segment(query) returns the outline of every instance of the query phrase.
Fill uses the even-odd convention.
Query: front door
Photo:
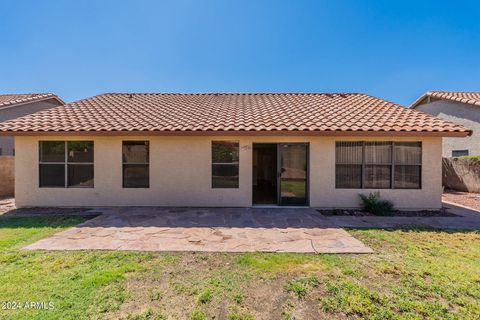
[[[259,144],[253,143],[253,205],[272,205],[303,206],[308,204],[308,144],[304,143],[289,143],[279,144],[273,143]]]

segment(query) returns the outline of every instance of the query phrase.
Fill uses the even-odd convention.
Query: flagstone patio
[[[193,208],[123,207],[125,208],[102,208],[102,215],[68,230],[64,231],[25,247],[28,250],[42,249],[47,250],[84,250],[89,249],[112,250],[166,251],[205,251],[228,252],[287,252],[310,253],[372,253],[371,249],[342,229],[326,224],[319,213],[312,209],[254,208]]]

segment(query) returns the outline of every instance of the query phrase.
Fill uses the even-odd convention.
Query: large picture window
[[[212,188],[239,188],[239,141],[212,141]]]
[[[56,187],[63,188],[67,187],[94,188],[94,145],[93,141],[39,141],[39,187]]]
[[[386,189],[390,188],[403,189],[417,189],[421,188],[421,157],[422,153],[421,142],[399,142],[355,141],[353,142],[336,142],[336,188],[355,188]]]
[[[123,179],[123,188],[149,188],[149,141],[123,141],[122,145]]]

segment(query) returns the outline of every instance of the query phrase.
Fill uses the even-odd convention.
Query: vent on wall
[[[467,156],[469,155],[469,150],[453,150],[452,153],[452,157],[456,157]]]

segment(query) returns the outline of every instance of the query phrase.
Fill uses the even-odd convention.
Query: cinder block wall
[[[0,198],[5,197],[14,196],[14,172],[15,158],[12,156],[0,156]]]

